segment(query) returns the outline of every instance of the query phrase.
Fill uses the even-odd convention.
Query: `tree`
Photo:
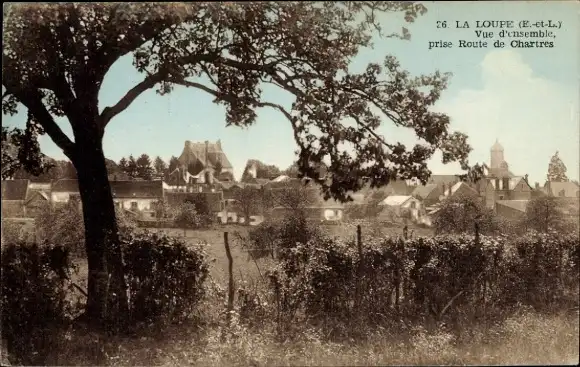
[[[138,177],[138,170],[137,163],[133,155],[130,155],[128,160],[127,161],[126,169],[125,173],[127,173],[130,178],[133,179]]]
[[[154,164],[154,168],[157,176],[160,177],[164,177],[166,173],[167,167],[167,165],[160,156],[157,156],[155,159]]]
[[[128,162],[126,158],[124,157],[122,157],[118,165],[122,172],[127,172],[128,166]]]
[[[178,227],[183,229],[183,236],[186,237],[187,232],[186,232],[188,228],[194,229],[199,227],[201,221],[199,213],[197,212],[193,203],[187,202],[183,202],[177,210],[174,221]]]
[[[171,217],[172,213],[171,208],[166,198],[165,197],[153,203],[153,208],[155,212],[155,216],[158,221],[162,219],[166,219]]]
[[[479,197],[465,196],[457,196],[445,199],[441,204],[440,208],[434,215],[433,223],[436,233],[475,233],[475,226],[478,225],[480,234],[492,233],[500,229],[499,221],[492,210],[485,207]]]
[[[105,315],[105,294],[116,295],[112,308],[121,316],[126,309],[125,288],[114,206],[104,158],[102,142],[106,127],[116,116],[124,111],[145,91],[156,87],[159,94],[168,94],[176,84],[198,89],[213,95],[216,103],[226,105],[226,124],[244,127],[255,123],[258,108],[267,107],[279,110],[292,126],[299,151],[298,165],[301,175],[313,178],[326,194],[345,201],[348,193],[368,183],[380,187],[396,177],[405,179],[415,177],[425,183],[430,174],[426,163],[436,150],[441,151],[444,163],[458,161],[463,169],[469,169],[467,160],[470,149],[465,134],[449,131],[449,117],[429,110],[446,86],[449,75],[437,72],[428,76],[411,77],[392,56],[387,56],[382,64],[369,64],[363,73],[349,72],[349,62],[363,48],[371,46],[372,35],[381,31],[378,15],[382,13],[402,14],[409,23],[427,10],[423,5],[410,2],[273,2],[227,3],[193,2],[189,3],[70,3],[10,4],[5,9],[3,67],[3,113],[16,114],[18,102],[26,107],[29,117],[20,151],[27,151],[38,134],[46,133],[75,165],[83,207],[89,271],[87,313],[90,320],[101,320]],[[145,77],[113,105],[99,108],[99,90],[111,66],[124,56],[133,56],[133,64]],[[387,141],[376,131],[384,120],[413,130],[423,143],[409,150],[401,143]],[[284,106],[265,100],[261,92],[267,84],[293,94],[292,106]],[[55,121],[55,117],[66,117],[71,125],[74,141],[66,135]],[[329,162],[329,174],[318,178],[314,168],[324,160]],[[408,33],[405,28],[402,37],[407,39]]]
[[[262,190],[246,186],[246,187],[236,191],[234,195],[236,209],[243,214],[244,218],[244,224],[249,226],[250,220],[250,216],[257,213],[262,207]]]
[[[549,164],[547,177],[547,181],[554,182],[567,182],[568,178],[566,174],[567,169],[562,160],[558,157],[559,152],[557,151],[552,157]]]
[[[193,204],[196,211],[199,216],[200,222],[200,226],[206,226],[210,225],[213,221],[213,215],[211,207],[209,202],[207,198],[204,194],[190,194],[184,201],[185,203],[189,203]]]
[[[29,126],[24,132],[20,129],[14,128],[10,130],[6,127],[2,125],[1,146],[2,153],[1,158],[1,179],[10,179],[20,170],[24,169],[33,175],[37,176],[49,170],[53,166],[46,162],[38,144],[37,137],[43,131],[37,126]]]
[[[178,158],[177,158],[174,156],[173,155],[170,159],[168,168],[168,172],[171,173],[176,169],[178,168],[180,164],[179,163]]]
[[[138,177],[144,180],[151,180],[152,178],[153,172],[153,168],[151,165],[151,161],[150,157],[146,154],[142,154],[136,161],[136,177]]]
[[[265,179],[270,179],[273,177],[279,176],[281,173],[280,169],[274,165],[267,165],[262,162],[258,160],[250,159],[247,163],[242,175],[241,182],[248,182],[252,181],[252,176],[250,172],[250,168],[255,165],[256,169],[256,178]]]
[[[523,221],[526,228],[536,230],[542,232],[547,232],[552,229],[559,231],[566,231],[572,228],[562,213],[561,208],[556,197],[542,196],[531,199],[527,204],[525,216]]]

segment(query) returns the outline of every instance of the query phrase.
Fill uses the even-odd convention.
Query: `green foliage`
[[[257,259],[269,256],[276,257],[276,255],[284,257],[285,252],[279,251],[292,248],[298,244],[306,244],[316,239],[320,238],[322,234],[318,227],[309,223],[306,219],[303,212],[297,210],[287,217],[278,221],[266,221],[249,231],[247,240],[242,243],[243,247],[250,248],[249,253],[252,258]]]
[[[40,243],[56,243],[65,247],[75,256],[84,257],[85,251],[84,243],[85,237],[85,230],[82,210],[78,202],[74,200],[71,200],[65,204],[52,205],[48,203],[42,207],[35,218],[35,223],[37,239]],[[115,208],[117,224],[120,234],[125,234],[135,229],[136,225],[135,221],[126,215],[124,210],[117,207]]]
[[[475,225],[479,225],[479,233],[488,234],[497,232],[500,228],[499,222],[492,209],[486,208],[480,197],[466,196],[457,196],[445,199],[442,203],[439,211],[434,214],[433,225],[437,233],[475,233]]]
[[[148,233],[129,236],[124,239],[123,248],[125,267],[125,272],[129,289],[129,306],[131,323],[169,323],[182,321],[190,316],[203,296],[204,289],[203,285],[209,273],[209,266],[206,253],[200,247],[190,248],[181,240],[163,235]]]
[[[236,210],[244,216],[245,220],[245,224],[249,225],[249,219],[251,215],[255,215],[259,213],[263,210],[265,205],[264,190],[259,189],[246,186],[243,188],[235,191],[234,195]]]
[[[202,220],[201,215],[197,212],[195,204],[188,202],[184,202],[177,208],[176,213],[174,219],[175,224],[180,228],[184,229],[184,234],[186,229],[192,229],[199,228],[202,224]]]
[[[29,119],[24,130],[2,126],[1,142],[2,146],[1,167],[2,165],[1,176],[3,180],[13,178],[16,173],[23,169],[28,171],[36,176],[43,174],[55,166],[41,153],[37,138],[38,134],[44,134],[43,130],[31,121],[29,115]]]
[[[214,218],[213,213],[206,195],[198,195],[194,194],[189,196],[185,199],[185,203],[192,204],[199,219],[199,227],[206,227],[210,225],[214,222]]]
[[[179,162],[177,157],[173,156],[170,159],[168,167],[168,172],[171,173],[176,169],[179,167]]]
[[[69,276],[72,267],[69,261],[67,248],[62,246],[45,246],[41,247],[19,243],[9,243],[2,246],[1,270],[2,274],[1,283],[1,321],[2,341],[6,341],[8,351],[15,359],[15,363],[26,365],[42,365],[46,355],[50,352],[52,340],[49,336],[48,330],[53,326],[61,324],[69,316],[72,310],[66,300],[66,280]]]
[[[78,202],[71,200],[65,204],[55,205],[48,203],[41,208],[35,218],[35,225],[39,242],[57,243],[67,248],[73,254],[77,256],[81,256],[85,253],[84,244],[85,235],[84,230],[83,214]]]
[[[153,164],[156,175],[162,177],[166,174],[167,169],[167,165],[163,159],[159,156],[158,155],[155,159]]]
[[[281,173],[280,169],[274,165],[268,165],[258,160],[250,159],[247,163],[242,175],[241,182],[251,182],[253,177],[250,173],[250,169],[255,166],[256,170],[255,172],[256,176],[255,178],[262,179],[270,179],[279,176]]]
[[[202,74],[216,83],[200,88],[216,97],[215,102],[225,105],[227,125],[247,126],[256,122],[256,107],[276,108],[288,119],[300,150],[298,165],[300,173],[319,182],[327,195],[344,198],[349,191],[360,189],[364,184],[381,185],[397,177],[427,179],[430,174],[425,162],[438,150],[442,152],[444,163],[455,161],[468,170],[467,156],[470,150],[465,134],[449,131],[449,117],[430,110],[446,87],[449,75],[437,72],[431,75],[411,77],[393,56],[386,56],[383,62],[369,64],[360,74],[349,71],[350,60],[362,49],[370,47],[372,38],[380,28],[379,14],[395,14],[411,22],[426,11],[424,5],[407,2],[358,2],[296,3],[261,2],[249,5],[238,3],[223,6],[212,3],[190,3],[177,6],[161,4],[78,4],[12,5],[7,9],[3,85],[7,91],[3,105],[6,112],[15,113],[18,101],[27,106],[57,145],[73,158],[77,147],[57,126],[47,111],[57,116],[74,117],[70,110],[77,100],[89,111],[97,110],[98,92],[108,70],[122,56],[132,54],[135,68],[148,77],[116,104],[105,108],[94,122],[79,116],[71,122],[75,135],[100,134],[108,122],[128,107],[140,94],[153,87],[161,94],[169,93],[177,85],[200,87],[190,80]],[[385,141],[377,132],[385,117],[402,127],[413,130],[423,143],[408,149],[402,143]],[[264,100],[261,93],[266,83],[291,93],[294,99],[291,105],[283,106]],[[332,160],[328,177],[318,177],[318,167],[325,160]],[[354,146],[352,154],[347,153],[341,146]],[[405,28],[399,38],[408,39],[409,33]],[[53,69],[54,59],[61,63],[61,68]],[[346,120],[357,121],[356,126],[344,124]],[[270,37],[272,34],[288,34],[283,38]],[[93,122],[101,128],[91,130]]]
[[[543,232],[547,232],[550,230],[556,230],[560,232],[569,232],[575,229],[574,225],[568,221],[562,213],[560,205],[557,198],[549,196],[542,196],[531,199],[527,204],[525,216],[522,221],[522,225],[530,229]]]
[[[549,164],[547,177],[547,181],[560,182],[565,182],[570,181],[566,175],[567,168],[561,159],[558,155],[558,150],[551,159]]]
[[[578,235],[563,236],[556,233],[544,234],[531,233],[512,242],[505,238],[481,237],[477,239],[472,236],[461,235],[420,238],[405,241],[387,238],[363,243],[361,258],[354,242],[321,238],[280,250],[280,263],[270,272],[271,292],[280,322],[286,327],[300,321],[296,317],[303,317],[302,321],[318,323],[327,320],[321,325],[331,325],[337,328],[326,332],[347,333],[349,322],[388,326],[389,320],[396,316],[412,320],[425,318],[453,323],[463,320],[474,322],[482,317],[505,315],[520,305],[528,305],[541,310],[565,309],[577,304],[578,290]]]
[[[146,154],[142,154],[136,161],[137,171],[137,177],[141,178],[145,180],[151,180],[153,175],[154,171],[150,157]]]

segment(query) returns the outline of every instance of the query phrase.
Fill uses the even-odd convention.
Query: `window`
[[[131,210],[135,211],[138,210],[138,203],[136,201],[132,201],[131,204]]]
[[[411,202],[410,204],[410,208],[412,209],[416,209],[416,202]]]

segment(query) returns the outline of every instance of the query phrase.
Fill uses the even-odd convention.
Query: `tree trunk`
[[[120,327],[120,321],[125,320],[128,312],[127,296],[123,268],[122,255],[113,199],[108,179],[101,139],[97,134],[87,134],[86,138],[75,133],[75,138],[79,151],[75,154],[73,162],[77,171],[78,183],[82,202],[85,230],[85,245],[88,262],[88,294],[86,306],[86,316],[89,322],[98,325],[105,325],[116,324]]]

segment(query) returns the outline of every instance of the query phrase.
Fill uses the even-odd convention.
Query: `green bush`
[[[322,233],[318,227],[309,223],[302,211],[297,210],[285,219],[274,221],[266,221],[249,231],[247,241],[242,242],[244,247],[249,248],[248,252],[252,258],[257,259],[270,256],[275,257],[285,256],[285,251],[294,247],[298,244],[305,244],[314,239],[322,237]]]
[[[7,243],[2,249],[1,269],[2,273],[1,290],[2,290],[1,313],[2,338],[6,343],[7,349],[15,363],[38,365],[42,364],[45,357],[50,351],[53,342],[52,333],[54,329],[64,324],[72,313],[72,307],[66,299],[67,281],[72,267],[69,261],[68,249],[63,246],[39,246],[22,243]]]
[[[279,264],[269,273],[272,294],[278,309],[278,320],[289,326],[296,322],[295,318],[301,316],[310,321],[343,327],[351,319],[361,324],[361,316],[374,325],[388,322],[394,318],[406,318],[449,322],[453,325],[464,321],[471,322],[505,315],[522,305],[528,305],[540,310],[563,308],[578,305],[578,235],[543,234],[531,233],[512,241],[502,237],[476,237],[464,235],[449,235],[408,240],[388,238],[365,242],[362,248],[362,262],[355,242],[320,238],[282,250]]]
[[[169,237],[164,234],[145,233],[128,236],[124,239],[123,248],[126,278],[129,289],[129,302],[130,318],[133,323],[164,323],[179,322],[190,316],[203,296],[203,286],[209,271],[206,253],[199,247],[189,249],[181,239]]]

